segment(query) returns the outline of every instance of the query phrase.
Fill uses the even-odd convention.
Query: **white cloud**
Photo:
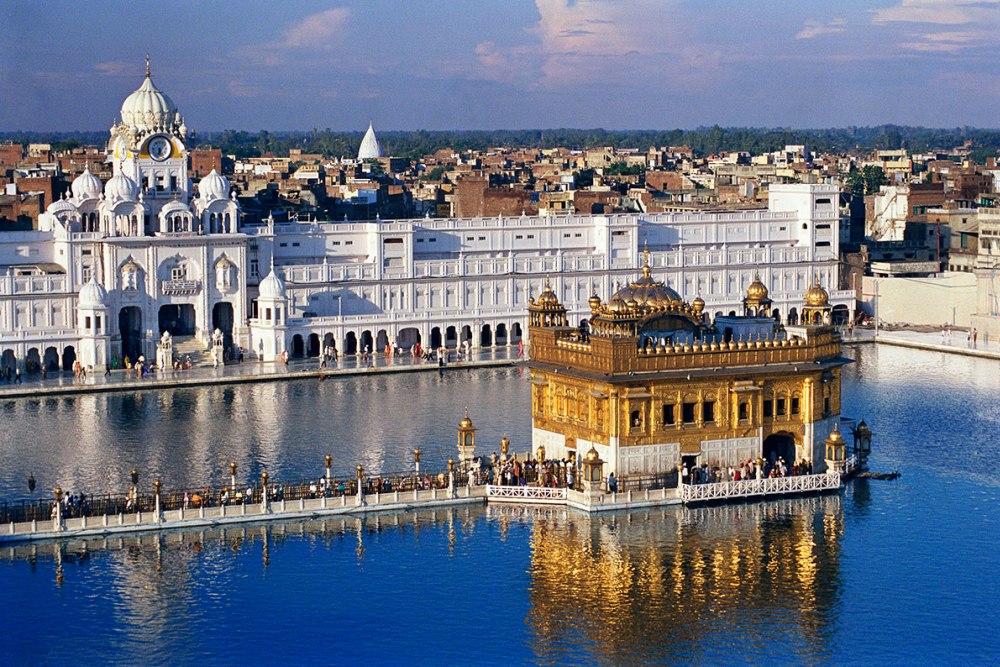
[[[298,22],[288,27],[283,33],[280,45],[289,48],[307,48],[328,49],[332,47],[331,43],[338,35],[351,13],[351,9],[344,7],[340,7],[309,15]]]
[[[996,22],[998,9],[1000,9],[1000,0],[901,0],[899,5],[875,11],[872,21],[877,25],[899,22],[936,24],[937,25],[959,25],[987,21]]]
[[[95,64],[93,68],[103,75],[114,77],[122,76],[127,74],[132,75],[137,75],[141,73],[142,64],[131,63],[120,61],[108,61]]]
[[[841,18],[837,18],[825,23],[817,21],[811,20],[806,21],[803,28],[795,36],[796,39],[809,39],[826,34],[840,33],[846,31],[846,21]]]

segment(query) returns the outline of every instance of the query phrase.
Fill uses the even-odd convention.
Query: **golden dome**
[[[677,292],[667,286],[663,282],[655,280],[652,276],[649,264],[649,252],[645,251],[646,260],[642,268],[642,276],[636,280],[619,289],[613,296],[609,303],[619,300],[629,308],[647,307],[653,309],[665,309],[671,305],[678,305],[683,304],[683,300]]]
[[[755,273],[754,281],[749,286],[746,293],[746,300],[762,301],[767,300],[769,293],[767,288],[760,279],[759,273]]]
[[[601,305],[601,299],[595,294],[588,299],[589,306],[592,312],[598,310]]]
[[[844,439],[842,435],[839,430],[839,426],[835,425],[833,430],[830,434],[827,440],[827,443],[832,444],[842,444]]]
[[[829,305],[829,296],[825,289],[820,285],[818,279],[815,282],[804,295],[804,300],[807,306],[816,307],[824,307]]]
[[[695,310],[699,311],[703,310],[705,305],[705,301],[701,298],[699,293],[692,302],[692,306]]]
[[[467,407],[463,419],[460,421],[459,426],[460,429],[473,429],[473,423],[468,414]]]
[[[558,298],[551,287],[548,275],[546,277],[545,288],[539,296],[536,302],[538,306],[558,306],[559,304]]]
[[[592,446],[585,456],[584,460],[590,462],[596,461],[600,460],[599,454],[596,449],[596,448]]]

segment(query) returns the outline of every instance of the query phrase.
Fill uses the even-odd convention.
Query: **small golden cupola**
[[[542,327],[557,327],[568,326],[566,311],[551,286],[549,277],[547,274],[544,288],[537,299],[529,298],[529,326]]]
[[[817,277],[813,284],[807,291],[804,296],[805,305],[802,312],[802,324],[809,325],[817,325],[830,324],[831,307],[829,301],[829,296],[827,292],[820,284]]]
[[[745,298],[743,300],[745,316],[764,317],[769,317],[772,301],[769,297],[768,289],[760,279],[759,273],[755,273],[754,279],[747,289]]]

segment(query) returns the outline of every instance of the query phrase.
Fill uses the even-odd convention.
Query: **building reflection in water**
[[[617,664],[662,659],[709,660],[732,658],[753,661],[753,651],[764,642],[782,641],[793,661],[822,659],[828,650],[840,587],[839,552],[843,526],[840,495],[742,505],[593,515],[562,511],[533,518],[530,609],[527,621],[534,632],[537,663],[558,664],[588,645],[596,661]]]
[[[794,663],[827,660],[841,587],[839,565],[843,521],[841,495],[832,495],[749,504],[689,509],[671,508],[590,515],[558,507],[478,506],[179,531],[115,538],[14,545],[0,549],[0,559],[50,563],[58,586],[72,578],[94,576],[81,567],[100,551],[115,575],[108,578],[121,620],[144,640],[155,643],[173,633],[167,619],[199,617],[212,609],[198,603],[206,592],[210,600],[234,585],[233,556],[258,556],[265,568],[280,557],[287,539],[329,547],[352,543],[359,566],[386,531],[410,535],[416,543],[425,529],[445,536],[446,558],[462,557],[455,544],[472,539],[481,528],[487,528],[479,540],[509,541],[515,527],[529,531],[530,551],[527,628],[537,664],[574,663],[584,655],[594,662],[617,664],[670,660],[705,662],[733,659],[752,662],[755,649],[773,656],[778,641]],[[428,567],[446,566],[434,561]]]

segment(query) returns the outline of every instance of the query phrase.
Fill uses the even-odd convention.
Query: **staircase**
[[[207,344],[192,336],[178,336],[173,338],[173,356],[183,364],[186,357],[190,356],[192,367],[203,366],[212,366],[212,361],[211,356],[207,348]]]

